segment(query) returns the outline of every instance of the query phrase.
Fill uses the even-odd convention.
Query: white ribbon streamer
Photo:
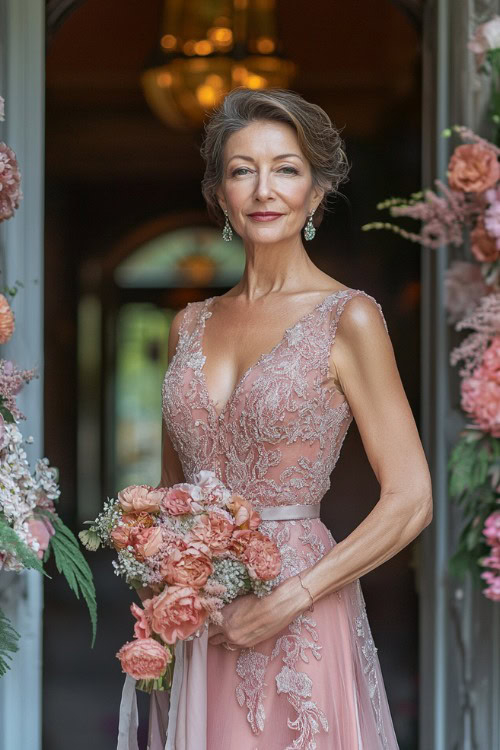
[[[136,691],[136,680],[127,674],[125,680],[122,693],[119,716],[119,726],[117,750],[139,750],[137,738],[138,722],[138,713]]]

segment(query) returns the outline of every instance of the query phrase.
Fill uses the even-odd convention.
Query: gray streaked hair
[[[327,113],[319,106],[309,102],[295,92],[283,89],[255,89],[238,88],[231,91],[213,113],[205,126],[205,134],[201,149],[201,154],[206,164],[202,185],[202,191],[210,216],[222,225],[224,216],[216,195],[223,178],[223,158],[225,144],[231,135],[255,121],[276,121],[290,125],[295,131],[301,149],[310,164],[314,184],[324,190],[325,194],[314,215],[314,224],[319,225],[329,197],[336,194],[339,186],[347,177],[349,169],[343,140]]]

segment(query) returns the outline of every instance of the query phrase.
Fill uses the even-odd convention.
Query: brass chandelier
[[[251,88],[288,87],[295,72],[295,64],[281,56],[275,29],[275,0],[164,0],[164,6],[158,64],[146,70],[141,78],[145,98],[156,115],[167,124],[176,128],[199,127],[207,114],[231,89],[241,86]]]

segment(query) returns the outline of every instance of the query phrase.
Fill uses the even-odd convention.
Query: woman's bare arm
[[[432,521],[432,491],[430,474],[418,431],[398,371],[391,342],[376,306],[367,297],[358,296],[348,301],[340,319],[331,359],[358,426],[367,456],[381,487],[380,498],[372,511],[350,535],[332,548],[319,562],[302,574],[302,579],[315,600],[339,589],[380,565],[409,544]],[[307,592],[303,591],[304,603],[307,603]]]

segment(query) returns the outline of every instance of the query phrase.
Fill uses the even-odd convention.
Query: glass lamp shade
[[[159,118],[167,124],[177,128],[200,127],[207,115],[223,98],[232,89],[240,86],[253,89],[276,87],[287,88],[295,73],[295,66],[291,61],[268,55],[256,55],[237,60],[227,55],[216,55],[208,57],[175,58],[164,65],[146,70],[143,74],[141,80],[145,97],[150,107]]]

